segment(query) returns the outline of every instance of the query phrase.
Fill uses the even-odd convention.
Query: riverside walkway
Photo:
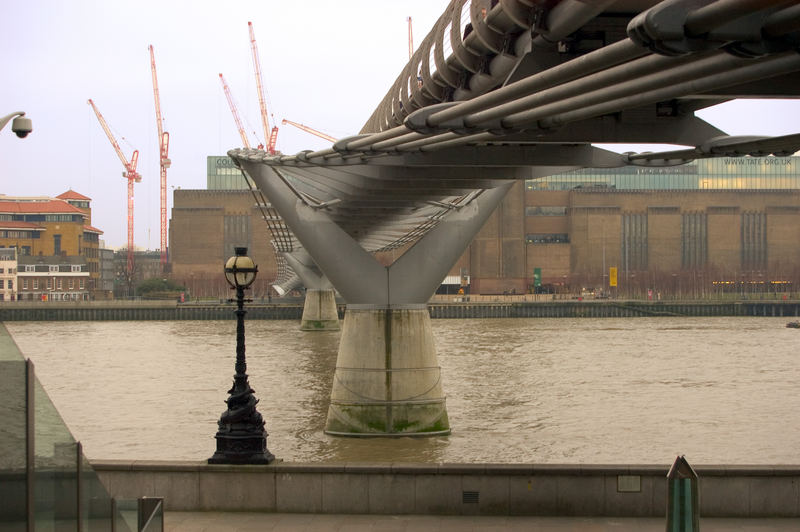
[[[197,532],[314,531],[379,532],[432,531],[443,532],[540,531],[647,532],[663,532],[666,523],[663,518],[563,517],[499,516],[441,516],[419,515],[364,515],[225,512],[165,512],[165,529],[175,532]],[[718,518],[701,519],[702,532],[787,532],[800,530],[800,522],[795,518],[772,518],[750,519]]]

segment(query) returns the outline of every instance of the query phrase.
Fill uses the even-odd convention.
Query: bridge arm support
[[[475,199],[457,211],[449,214],[432,230],[425,235],[389,267],[389,306],[409,304],[426,303],[434,293],[452,267],[513,185],[514,181],[508,181],[495,188],[485,190]]]
[[[299,199],[276,170],[267,165],[240,160],[241,166],[270,200],[274,207],[311,257],[321,271],[348,302],[373,302],[376,297],[381,301],[385,301],[387,292],[386,269],[334,222],[330,218],[322,209],[315,210]],[[298,275],[302,275],[300,271],[295,270]]]

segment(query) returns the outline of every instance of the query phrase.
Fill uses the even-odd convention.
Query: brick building
[[[265,297],[271,281],[277,277],[277,267],[269,233],[255,199],[249,190],[175,190],[170,223],[170,246],[171,278],[176,282],[185,286],[193,297],[229,297],[229,291],[223,275],[224,262],[234,254],[234,247],[245,246],[259,269],[253,292],[254,297]]]
[[[70,190],[55,198],[47,197],[15,197],[0,195],[0,248],[16,248],[19,262],[25,257],[52,257],[61,258],[80,257],[88,275],[88,279],[84,281],[86,292],[93,293],[100,275],[99,252],[101,230],[91,226],[91,215],[90,198]]]
[[[800,277],[800,157],[747,158],[703,160],[680,166],[664,168],[589,169],[516,184],[464,254],[453,273],[466,272],[470,275],[472,293],[525,293],[535,285],[534,273],[538,269],[542,285],[575,293],[580,290],[607,291],[611,288],[622,294],[645,295],[648,290],[686,297],[727,290],[748,291],[784,291],[799,286]],[[611,287],[612,268],[617,272],[617,287]]]
[[[17,299],[21,301],[74,301],[90,299],[89,283],[90,279],[87,262],[84,257],[72,255],[48,256],[39,256],[26,255],[18,257],[17,285],[18,289]]]

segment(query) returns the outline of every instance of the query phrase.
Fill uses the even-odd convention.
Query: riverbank
[[[532,301],[500,296],[484,297],[454,297],[449,301],[436,300],[428,305],[431,318],[578,318],[688,316],[696,317],[733,316],[800,317],[800,300],[754,300],[650,301],[609,299],[603,300],[546,300]],[[62,302],[18,302],[0,302],[0,321],[84,321],[217,320],[234,319],[234,305],[223,302],[127,301]],[[249,320],[301,320],[304,305],[297,301],[286,303],[256,301],[247,306]],[[340,320],[344,317],[345,305],[341,302],[338,306]]]

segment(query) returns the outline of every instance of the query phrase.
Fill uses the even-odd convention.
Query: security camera
[[[13,120],[12,125],[12,131],[20,138],[25,138],[33,130],[32,125],[32,120],[23,116],[18,116]]]
[[[24,138],[33,130],[32,125],[32,121],[28,118],[21,116],[19,116],[13,119],[12,126],[12,131],[20,138]]]
[[[12,128],[13,132],[20,138],[25,138],[33,129],[31,120],[25,117],[25,112],[21,111],[16,111],[0,118],[0,130],[2,130],[13,117]]]

